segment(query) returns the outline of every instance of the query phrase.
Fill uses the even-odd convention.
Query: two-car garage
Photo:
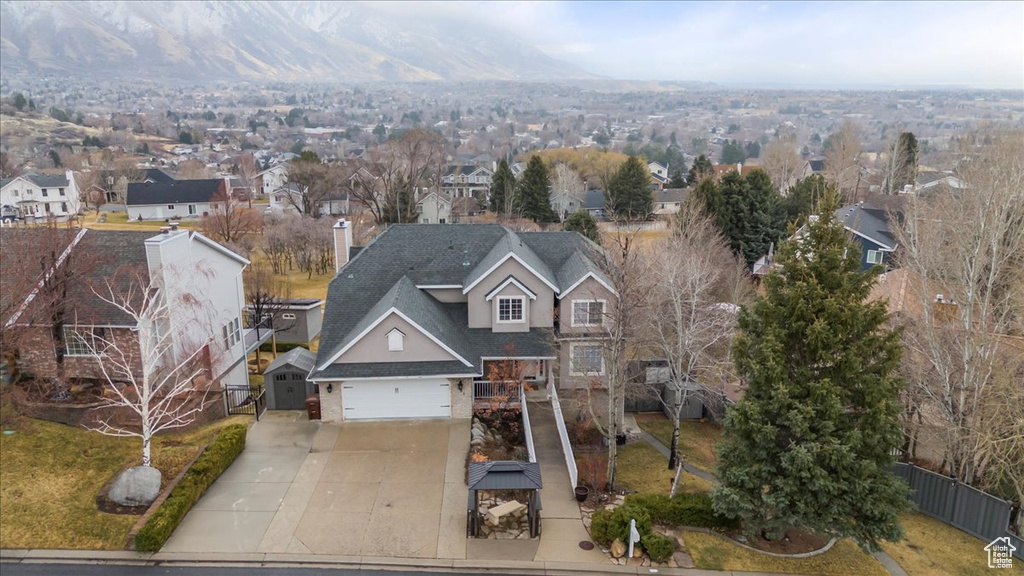
[[[451,390],[449,381],[444,378],[405,378],[399,379],[346,380],[342,385],[343,420],[433,418],[451,418]]]

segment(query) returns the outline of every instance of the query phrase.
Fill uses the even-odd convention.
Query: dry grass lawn
[[[98,222],[99,216],[94,210],[90,209],[81,216],[81,225],[85,228],[100,230],[141,231],[151,230],[155,233],[159,231],[160,227],[167,224],[163,221],[129,221],[126,212],[107,212],[106,222],[102,223]],[[184,229],[199,230],[199,224],[196,220],[184,220],[179,222],[180,227]]]
[[[645,442],[636,442],[619,448],[618,452],[617,485],[641,493],[669,493],[676,471],[667,469],[667,459],[653,447]],[[708,492],[712,486],[708,481],[684,471],[680,477],[679,490],[687,492]]]
[[[851,540],[840,540],[829,552],[810,558],[779,558],[765,555],[742,548],[723,536],[683,530],[684,544],[696,567],[702,569],[838,576],[887,576],[888,572],[870,555],[864,552]]]
[[[987,543],[962,531],[921,513],[909,513],[901,516],[901,523],[905,532],[905,540],[897,543],[883,543],[883,549],[911,576],[979,576],[996,572],[1004,574],[1024,574],[1024,561],[1015,560],[1013,570],[992,570],[987,567],[987,554],[983,549]]]
[[[720,441],[722,436],[722,428],[715,423],[700,421],[682,421],[680,425],[680,450],[687,463],[695,467],[712,473],[717,462],[713,446]],[[636,414],[637,424],[646,432],[660,441],[666,446],[671,446],[672,424],[664,415],[656,413]]]
[[[140,516],[107,514],[96,509],[95,496],[110,479],[126,465],[139,463],[141,446],[138,439],[108,437],[98,433],[54,423],[15,416],[5,418],[4,429],[14,430],[13,434],[0,436],[0,547],[10,549],[33,548],[64,549],[123,549],[129,531]],[[211,442],[219,428],[232,423],[249,421],[249,417],[235,416],[186,433],[161,436],[154,442],[154,464],[163,474],[165,485],[194,457],[200,446]]]

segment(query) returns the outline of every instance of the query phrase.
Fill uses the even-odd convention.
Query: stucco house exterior
[[[436,192],[431,192],[417,202],[417,222],[423,224],[444,224],[452,222],[452,200],[447,197],[447,195]]]
[[[415,418],[470,418],[474,400],[493,393],[495,383],[487,378],[497,363],[516,361],[524,380],[540,390],[556,385],[570,397],[603,382],[606,321],[616,293],[599,267],[600,248],[576,232],[515,232],[495,224],[391,226],[349,260],[351,244],[350,224],[341,220],[335,227],[338,272],[329,287],[320,344],[309,380],[318,386],[324,421]]]
[[[5,217],[9,215],[31,221],[50,219],[64,221],[77,215],[80,207],[81,195],[72,173],[69,169],[65,174],[29,174],[0,180],[0,201]]]

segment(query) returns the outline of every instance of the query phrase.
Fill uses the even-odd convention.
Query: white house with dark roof
[[[23,218],[29,220],[40,220],[48,218],[65,220],[78,214],[80,206],[81,196],[72,172],[68,170],[65,174],[29,174],[0,180],[0,202],[4,218]]]
[[[474,401],[492,397],[500,384],[486,379],[496,363],[514,361],[528,382],[542,390],[555,385],[569,397],[605,380],[604,349],[609,308],[615,304],[615,290],[598,265],[601,248],[575,232],[514,232],[499,225],[392,225],[348,261],[351,245],[350,224],[341,220],[335,228],[339,271],[329,286],[319,349],[310,380],[318,385],[324,421],[408,418],[470,418]]]
[[[226,198],[230,188],[229,180],[225,178],[207,179],[156,181],[137,183],[129,183],[127,187],[126,208],[129,220],[197,219],[216,210],[220,199]]]

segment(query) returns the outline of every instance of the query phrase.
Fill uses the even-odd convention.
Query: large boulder
[[[150,466],[137,466],[124,471],[116,480],[108,494],[110,500],[122,506],[149,506],[159,495],[161,483],[161,474],[159,470]]]

